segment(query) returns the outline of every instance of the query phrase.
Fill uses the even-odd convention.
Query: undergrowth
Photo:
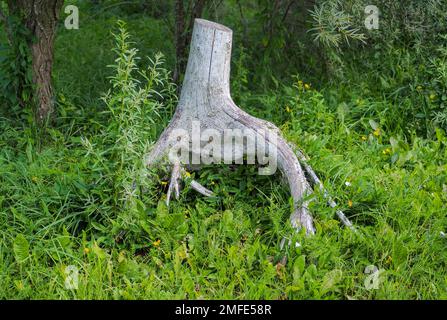
[[[149,68],[138,68],[138,51],[133,48],[123,23],[115,35],[114,59],[108,90],[101,100],[101,111],[92,118],[81,111],[71,115],[75,105],[65,94],[59,96],[60,117],[55,128],[49,129],[42,147],[38,148],[31,132],[6,119],[0,119],[0,275],[0,298],[75,299],[212,299],[432,299],[447,298],[447,239],[441,235],[447,230],[446,206],[447,198],[447,139],[442,129],[436,128],[436,138],[429,140],[405,134],[393,124],[392,104],[386,100],[375,100],[353,94],[344,98],[323,90],[318,90],[298,76],[290,78],[290,82],[264,94],[249,93],[245,90],[247,78],[236,84],[236,99],[244,109],[257,116],[273,120],[282,130],[285,136],[303,149],[331,195],[359,230],[358,235],[342,226],[318,189],[311,204],[317,231],[315,236],[293,235],[302,246],[288,248],[285,253],[279,250],[280,239],[293,233],[287,220],[292,209],[288,192],[278,175],[272,177],[258,176],[253,166],[209,167],[191,175],[219,196],[208,200],[190,190],[187,181],[180,199],[165,206],[167,175],[149,170],[144,165],[144,157],[172,115],[176,103],[175,90],[163,65],[163,56],[158,54],[152,59],[142,59]],[[79,289],[65,289],[67,265],[79,269]],[[376,289],[371,289],[366,283],[371,279],[364,269],[374,265],[380,272]],[[243,63],[238,63],[238,74],[244,75]]]

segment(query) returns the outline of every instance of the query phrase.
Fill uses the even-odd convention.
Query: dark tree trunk
[[[208,0],[189,0],[187,9],[185,11],[184,0],[176,0],[175,5],[175,34],[176,56],[176,64],[174,72],[174,81],[179,84],[180,82],[180,75],[185,72],[187,59],[187,49],[191,39],[192,31],[195,19],[201,17],[206,4]]]
[[[11,13],[21,17],[26,26],[30,31],[34,39],[30,39],[29,44],[32,56],[33,82],[35,86],[35,92],[34,99],[37,105],[36,110],[36,118],[39,123],[45,122],[54,110],[54,105],[53,90],[51,78],[53,63],[54,40],[60,11],[64,2],[63,0],[8,0],[8,6]]]
[[[183,0],[176,0],[175,7],[175,35],[176,57],[176,64],[174,72],[174,80],[177,84],[179,81],[179,75],[181,71],[184,67],[185,53],[186,49],[185,44],[183,40],[183,36],[185,31],[185,14],[184,9]]]

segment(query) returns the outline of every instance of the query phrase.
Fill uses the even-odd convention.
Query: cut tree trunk
[[[299,160],[291,146],[280,134],[279,129],[271,123],[254,117],[248,114],[235,105],[230,95],[230,69],[232,38],[232,30],[222,25],[202,19],[196,19],[195,21],[186,72],[177,109],[170,123],[161,135],[147,159],[147,165],[152,166],[169,157],[173,168],[167,198],[167,204],[173,191],[178,198],[179,192],[179,181],[182,176],[182,169],[189,164],[172,158],[170,154],[182,140],[187,142],[191,151],[191,159],[200,154],[204,144],[212,140],[202,142],[198,148],[179,132],[185,132],[190,137],[194,136],[197,125],[202,133],[205,129],[212,129],[221,137],[225,137],[226,130],[238,129],[244,132],[249,132],[257,138],[256,147],[264,145],[277,159],[277,166],[287,180],[293,200],[294,210],[290,218],[293,227],[299,230],[304,227],[307,234],[314,234],[315,230],[312,218],[308,208],[308,197],[312,190],[307,180]],[[235,160],[244,156],[253,158],[258,151],[247,148],[242,139],[237,140],[229,146]],[[213,196],[212,192],[193,180],[190,187],[207,196]],[[224,151],[229,143],[224,140],[223,145]],[[222,153],[218,158],[223,159]]]

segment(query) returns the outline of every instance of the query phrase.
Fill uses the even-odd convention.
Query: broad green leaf
[[[24,262],[29,256],[29,244],[27,240],[24,236],[23,234],[18,234],[15,239],[13,245],[13,249],[16,261],[20,263]]]
[[[338,269],[335,269],[331,271],[327,272],[323,278],[322,289],[323,292],[326,292],[334,288],[334,287],[342,278],[342,271]]]

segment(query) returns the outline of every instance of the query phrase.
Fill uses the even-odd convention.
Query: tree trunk
[[[183,41],[185,29],[185,14],[184,9],[183,0],[176,0],[175,7],[175,37],[176,59],[176,63],[173,77],[175,82],[177,83],[180,76],[180,72],[182,72],[184,63],[186,47],[184,41]]]
[[[259,149],[262,145],[270,153],[277,158],[278,167],[287,179],[294,202],[294,212],[291,217],[292,225],[298,229],[304,226],[309,234],[315,233],[311,215],[308,210],[306,196],[311,193],[311,189],[307,181],[299,161],[291,147],[279,134],[279,129],[271,123],[251,116],[236,106],[230,95],[230,69],[232,38],[232,31],[223,25],[196,18],[193,33],[188,62],[179,102],[173,118],[163,133],[148,157],[147,164],[152,165],[161,160],[166,156],[170,157],[172,153],[178,147],[178,143],[186,142],[191,153],[187,160],[197,158],[202,154],[204,146],[209,141],[204,141],[198,146],[188,139],[193,137],[198,128],[201,133],[210,128],[219,135],[219,141],[223,146],[219,154],[214,156],[218,159],[225,159],[225,152],[231,149],[231,157],[236,163],[245,157],[252,158],[259,157]],[[179,191],[178,182],[184,162],[174,161],[170,158],[173,168],[171,182],[168,193],[168,204],[172,189],[178,197]],[[244,145],[244,139],[237,139],[229,141],[221,138],[225,136],[227,130],[240,130],[249,139],[256,137],[256,150],[248,148],[248,139]],[[205,195],[212,195],[212,192],[194,182],[193,188]]]
[[[260,155],[264,156],[265,151],[276,159],[278,167],[287,180],[293,200],[294,210],[290,218],[292,225],[297,231],[304,227],[307,234],[314,234],[315,230],[308,206],[309,200],[307,196],[313,193],[309,183],[319,187],[331,207],[336,209],[337,205],[332,199],[313,170],[308,164],[303,153],[299,150],[295,153],[292,146],[280,135],[280,130],[272,123],[251,116],[236,106],[230,95],[230,72],[232,37],[232,30],[222,25],[202,19],[195,19],[188,62],[179,102],[173,118],[147,157],[147,166],[153,166],[168,158],[173,166],[167,197],[167,205],[173,191],[178,199],[180,191],[179,182],[186,166],[198,170],[202,164],[216,163],[223,159],[225,163],[243,163],[244,159],[256,159],[259,163]],[[215,196],[212,192],[193,179],[189,184],[193,189],[206,196]],[[350,230],[357,231],[341,210],[335,210],[338,217]],[[229,131],[243,133],[242,138],[237,134],[226,140]],[[202,156],[212,154],[213,162],[205,162]],[[188,152],[187,156],[179,156],[178,151],[186,148]],[[197,139],[197,135],[207,130],[209,134]],[[303,167],[309,178],[309,182],[304,174]],[[281,249],[285,243],[285,239],[282,240]],[[221,144],[224,148],[215,148]],[[249,145],[256,146],[250,149]],[[213,148],[207,148],[212,144]]]
[[[22,17],[26,26],[30,31],[34,39],[30,39],[29,44],[32,56],[33,82],[35,86],[35,92],[34,99],[36,103],[36,118],[38,122],[42,124],[47,120],[54,110],[54,103],[52,81],[51,77],[53,65],[54,41],[60,11],[64,2],[63,0],[8,0],[8,5],[12,14]]]
[[[176,58],[176,64],[173,77],[174,78],[174,82],[179,83],[181,77],[180,76],[185,70],[187,60],[186,59],[187,47],[191,40],[191,36],[194,22],[196,18],[200,18],[204,9],[207,0],[190,0],[187,10],[185,9],[183,0],[176,0],[175,5],[175,36]],[[187,22],[187,18],[189,18],[189,23]]]

